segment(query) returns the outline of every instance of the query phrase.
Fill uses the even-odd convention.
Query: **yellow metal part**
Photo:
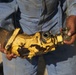
[[[48,52],[56,50],[55,49],[55,45],[57,45],[59,43],[63,44],[63,40],[62,35],[57,35],[52,37],[48,36],[50,37],[45,37],[41,36],[41,34],[42,33],[38,32],[37,33],[33,35],[29,35],[22,33],[24,34],[18,34],[20,29],[16,29],[13,33],[9,40],[8,41],[5,47],[5,48],[9,54],[10,52],[16,54],[18,56],[25,58],[32,58],[34,56],[44,54]],[[46,42],[43,41],[43,37],[44,39]]]
[[[7,43],[5,47],[6,51],[8,49],[9,45],[11,45],[14,40],[19,32],[20,30],[20,28],[19,28],[15,29],[15,30],[10,38]]]
[[[12,51],[13,53],[18,55],[19,57],[19,54],[17,50],[19,49],[19,46],[24,45],[23,48],[27,48],[30,52],[29,51],[28,57],[30,58],[36,55],[38,54],[36,53],[40,54],[43,53],[41,54],[48,52],[50,50],[51,51],[55,50],[55,47],[53,43],[52,43],[50,38],[49,41],[51,42],[49,42],[45,44],[44,42],[40,41],[40,33],[36,33],[35,35],[31,36],[26,36],[25,34],[21,35],[21,34],[17,36],[12,45]],[[36,47],[40,47],[41,48],[36,48]],[[19,39],[19,40],[18,41],[18,39]],[[39,51],[39,49],[40,49],[40,50]],[[41,51],[41,49],[42,49],[42,50]]]

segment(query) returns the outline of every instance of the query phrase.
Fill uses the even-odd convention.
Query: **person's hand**
[[[76,31],[76,16],[72,15],[70,16],[66,19],[66,24],[67,28],[69,28],[68,36],[71,36],[71,40],[69,41],[64,40],[64,43],[69,44],[75,43],[74,42],[76,38],[76,33],[75,35]]]
[[[16,55],[12,53],[11,54],[7,54],[6,52],[6,58],[9,60],[13,60],[11,59],[18,57]]]
[[[0,44],[0,52],[1,52],[6,54],[6,50],[4,49],[2,44]]]
[[[10,60],[12,60],[12,58],[16,58],[17,56],[14,54],[12,53],[10,54],[9,55],[3,47],[4,46],[0,44],[0,52],[4,53],[5,54],[7,59]]]

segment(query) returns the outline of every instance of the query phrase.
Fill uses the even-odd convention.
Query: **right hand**
[[[17,56],[14,54],[13,53],[9,54],[5,51],[7,50],[2,47],[4,46],[0,44],[0,52],[4,53],[5,54],[7,59],[10,60],[12,60],[12,58],[16,58]]]

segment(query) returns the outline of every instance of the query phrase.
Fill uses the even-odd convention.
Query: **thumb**
[[[67,35],[70,36],[74,36],[72,35],[76,34],[76,32],[72,31],[69,31]]]
[[[71,36],[75,34],[75,27],[74,26],[70,26],[69,28],[68,26],[68,34],[66,35]]]
[[[69,30],[68,35],[69,36],[73,35],[72,34]]]

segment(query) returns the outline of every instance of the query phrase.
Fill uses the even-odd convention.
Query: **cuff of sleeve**
[[[66,12],[67,16],[74,15],[76,15],[76,4],[73,4],[72,6],[68,8]]]

